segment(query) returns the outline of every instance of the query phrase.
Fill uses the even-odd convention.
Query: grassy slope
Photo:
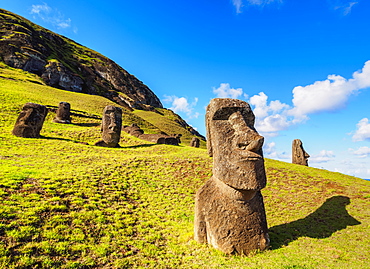
[[[263,191],[272,244],[271,250],[248,257],[227,256],[204,245],[197,244],[193,239],[193,216],[195,192],[211,174],[211,161],[205,150],[181,146],[154,145],[123,134],[119,149],[102,148],[91,146],[100,138],[99,125],[102,108],[110,102],[100,97],[83,95],[54,89],[31,82],[39,82],[35,76],[11,69],[1,68],[0,83],[0,268],[124,268],[128,267],[179,268],[370,268],[370,261],[370,182],[337,173],[270,160],[265,160],[269,184]],[[52,124],[53,113],[48,114],[40,139],[23,139],[11,135],[11,130],[22,105],[29,101],[56,106],[61,100],[70,102],[79,115],[73,117],[73,125]],[[90,145],[75,143],[82,141]]]

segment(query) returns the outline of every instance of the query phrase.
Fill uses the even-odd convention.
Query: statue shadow
[[[269,229],[269,234],[271,242],[271,249],[277,249],[301,237],[306,237],[317,238],[317,239],[330,237],[334,232],[345,229],[349,226],[358,225],[362,223],[350,216],[346,209],[346,205],[350,205],[350,198],[345,196],[334,196],[327,199],[316,211],[301,219],[292,222],[274,226]]]
[[[121,148],[127,148],[125,149],[134,148],[141,148],[150,147],[158,145],[159,144],[140,144],[142,145],[127,146],[121,146]]]
[[[101,123],[72,123],[72,125],[74,125],[82,127],[96,127],[101,125]]]

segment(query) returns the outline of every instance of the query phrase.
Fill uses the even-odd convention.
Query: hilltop
[[[267,187],[262,190],[264,198],[271,242],[271,249],[248,257],[227,256],[207,246],[196,243],[193,239],[194,198],[196,190],[212,175],[212,159],[208,156],[203,141],[203,148],[190,148],[187,143],[177,146],[153,144],[122,133],[121,148],[105,148],[92,146],[100,137],[101,112],[106,105],[115,103],[103,97],[62,90],[48,86],[38,75],[0,64],[0,268],[349,268],[370,268],[370,182],[338,173],[266,159]],[[49,112],[39,139],[26,139],[13,136],[11,132],[22,105],[27,102],[41,103],[49,107],[56,106],[61,101],[71,102],[73,124],[68,125],[52,123],[55,113]],[[170,133],[177,133],[179,126],[171,117],[177,117],[168,110],[157,108],[160,113],[142,110],[124,111],[123,123],[139,120],[147,133],[165,130]]]
[[[176,131],[184,136],[186,141],[190,140],[192,136],[197,136],[204,140],[206,139],[189,125],[177,114],[163,107],[159,99],[145,84],[129,73],[110,59],[65,37],[52,32],[20,16],[0,8],[0,60],[8,66],[26,71],[35,74],[40,78],[37,83],[68,91],[102,96],[124,108],[126,116],[126,124],[136,123],[144,129],[148,125],[148,121],[155,125],[158,119],[165,115],[173,120],[172,126]],[[168,132],[167,127],[157,129],[155,133],[162,132]],[[159,120],[159,125],[164,121]],[[151,118],[146,121],[145,117]],[[144,113],[148,111],[153,113]]]

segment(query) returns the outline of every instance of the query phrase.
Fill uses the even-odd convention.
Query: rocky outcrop
[[[0,9],[0,59],[8,65],[15,68],[19,68],[36,74],[42,77],[46,84],[51,86],[70,91],[99,95],[103,96],[115,102],[124,107],[149,110],[153,107],[163,108],[159,99],[148,87],[113,61],[102,55],[79,44],[63,36],[56,34],[6,10]]]

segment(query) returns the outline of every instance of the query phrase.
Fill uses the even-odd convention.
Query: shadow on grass
[[[271,227],[269,232],[271,243],[271,249],[277,249],[303,236],[314,238],[328,238],[335,232],[347,228],[347,226],[352,226],[362,224],[349,214],[346,209],[346,205],[350,205],[350,198],[345,196],[334,196],[329,198],[314,212],[303,218],[292,222]]]
[[[82,127],[94,127],[99,126],[102,124],[100,123],[72,123],[72,125],[74,125]]]
[[[128,146],[124,146],[122,147],[121,145],[121,148],[127,148],[125,149],[134,148],[141,148],[155,146],[159,144],[142,144],[140,145]]]

